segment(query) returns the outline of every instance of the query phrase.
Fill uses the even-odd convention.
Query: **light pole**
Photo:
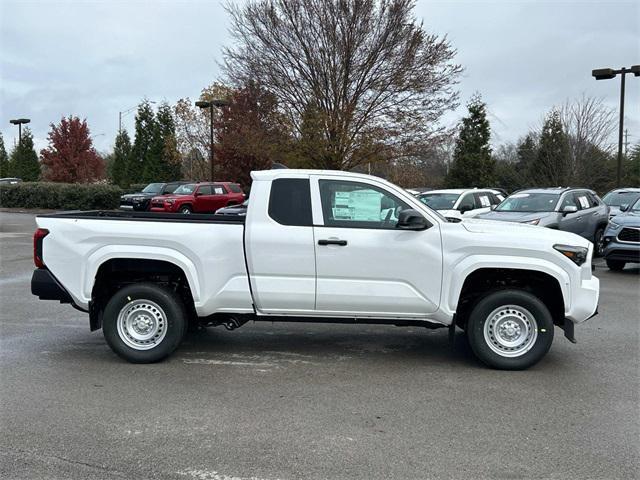
[[[30,119],[25,118],[22,118],[18,119],[14,119],[10,120],[10,124],[18,125],[19,131],[19,147],[21,147],[21,128],[22,124],[25,124],[30,123]]]
[[[118,133],[121,133],[122,127],[122,117],[126,115],[135,109],[137,109],[139,105],[135,105],[135,106],[129,108],[123,111],[119,111],[119,124]],[[148,103],[153,104],[157,103],[154,101],[148,101]]]
[[[214,107],[221,108],[229,104],[228,100],[222,99],[214,99],[210,101],[198,101],[194,104],[200,108],[210,108],[210,181],[214,181],[214,154],[213,115],[213,111]]]
[[[612,79],[621,74],[620,110],[619,131],[618,150],[616,186],[621,187],[622,165],[622,159],[623,153],[622,148],[623,144],[624,118],[625,81],[625,75],[628,73],[633,73],[636,77],[640,76],[640,65],[635,65],[630,68],[622,67],[621,69],[615,70],[610,68],[598,69],[592,70],[592,76],[597,80]]]

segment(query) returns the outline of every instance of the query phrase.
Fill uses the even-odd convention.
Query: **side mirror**
[[[398,217],[398,221],[396,226],[398,229],[411,230],[424,230],[430,227],[431,225],[419,212],[413,209],[405,209],[399,213]]]
[[[198,197],[199,196],[200,196],[204,194],[200,192],[196,192],[194,196]]]
[[[629,208],[629,204],[623,204],[619,206],[619,210],[622,212],[626,212]]]
[[[462,214],[473,209],[473,206],[469,204],[463,204],[465,205],[461,205],[458,209]]]
[[[577,206],[573,205],[568,205],[564,207],[562,211],[563,215],[566,215],[570,213],[576,213],[578,210]]]

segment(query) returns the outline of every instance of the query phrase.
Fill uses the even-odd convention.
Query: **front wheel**
[[[596,231],[594,235],[594,255],[598,257],[602,256],[604,251],[604,228],[600,226]]]
[[[543,358],[552,344],[554,332],[553,320],[547,307],[536,296],[521,290],[502,290],[489,293],[477,303],[471,311],[467,327],[467,333],[470,345],[475,354],[482,362],[494,368],[506,370],[523,370],[535,364]]]
[[[624,261],[614,260],[606,260],[606,263],[609,269],[615,271],[622,271],[624,268],[626,263]]]
[[[123,358],[133,363],[150,363],[160,361],[172,353],[178,346],[183,338],[187,324],[187,317],[182,301],[174,292],[152,283],[141,283],[127,286],[116,292],[106,305],[103,315],[103,332],[105,339],[114,352]]]
[[[184,207],[180,207],[179,212],[180,213],[184,215],[190,215],[192,212],[192,210],[190,206],[182,206]]]

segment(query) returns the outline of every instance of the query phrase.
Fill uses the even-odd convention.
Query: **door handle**
[[[318,245],[322,246],[331,245],[345,246],[347,245],[347,241],[346,240],[332,239],[320,239],[322,240],[318,240]]]

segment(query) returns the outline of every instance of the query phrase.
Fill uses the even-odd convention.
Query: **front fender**
[[[463,259],[452,268],[447,270],[443,291],[450,293],[444,300],[444,306],[451,314],[456,311],[461,292],[465,281],[471,273],[480,269],[512,269],[536,271],[550,275],[557,280],[561,288],[565,309],[571,304],[570,278],[568,273],[556,264],[543,259],[528,257],[508,257],[496,255],[473,255]]]

